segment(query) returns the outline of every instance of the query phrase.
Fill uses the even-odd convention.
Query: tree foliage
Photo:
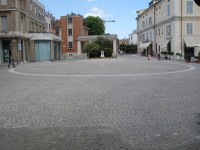
[[[105,28],[103,20],[101,18],[92,16],[89,16],[85,18],[84,21],[84,26],[88,27],[89,29],[88,34],[91,35],[103,35],[105,32]]]
[[[104,51],[105,58],[106,57],[111,57],[113,52],[112,48],[113,49],[112,41],[109,40],[105,38],[100,37],[99,36],[96,40],[91,43],[88,44],[85,48],[85,49],[87,52],[89,58],[100,57],[100,53],[102,53],[99,51]]]
[[[85,49],[89,58],[98,57],[100,57],[100,50],[98,49],[100,49],[98,44],[97,44],[93,42],[91,43],[90,43],[87,45],[86,45]]]
[[[121,44],[119,47],[120,50],[122,50],[126,53],[131,54],[136,54],[137,52],[137,45],[129,45]]]

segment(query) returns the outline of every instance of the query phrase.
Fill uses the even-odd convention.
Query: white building
[[[133,45],[137,44],[137,30],[135,30],[130,34],[129,35],[129,44],[132,45],[133,43]]]
[[[149,4],[149,8],[145,9],[147,10],[138,11],[137,23],[138,27],[137,34],[138,32],[138,52],[142,52],[146,55],[149,53],[155,54],[155,53],[164,51],[169,52],[174,52],[174,56],[177,53],[186,54],[184,53],[189,53],[192,55],[197,55],[199,50],[198,44],[200,44],[200,7],[197,6],[193,0],[152,0]]]

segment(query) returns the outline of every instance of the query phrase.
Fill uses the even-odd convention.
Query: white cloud
[[[92,16],[99,16],[101,18],[109,17],[113,15],[107,13],[103,10],[96,7],[94,7],[90,10],[91,11],[87,13],[83,16],[85,17]]]
[[[95,1],[93,0],[87,0],[85,1],[91,2]]]

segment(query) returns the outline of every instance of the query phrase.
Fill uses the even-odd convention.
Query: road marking
[[[158,75],[171,74],[187,72],[191,71],[196,70],[196,67],[191,65],[175,64],[177,65],[186,66],[190,68],[188,69],[177,71],[172,71],[157,73],[150,73],[128,74],[116,74],[100,75],[75,75],[77,74],[73,75],[66,75],[60,74],[62,75],[57,74],[59,75],[53,74],[41,74],[25,73],[16,71],[17,68],[15,68],[9,69],[9,72],[12,73],[22,75],[36,76],[47,77],[121,77],[138,76],[143,76],[154,75]],[[59,64],[52,64],[55,65],[61,65]],[[19,67],[22,68],[27,68],[25,67]],[[172,63],[173,65],[176,63]],[[40,66],[42,65],[37,65]],[[34,66],[36,66],[35,64]],[[29,65],[28,67],[30,67]]]

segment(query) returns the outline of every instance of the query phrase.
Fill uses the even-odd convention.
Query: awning
[[[195,47],[200,47],[200,43],[198,44],[196,44]]]
[[[200,46],[200,36],[188,36],[190,37],[185,37],[184,40],[187,48],[188,47],[196,47]]]
[[[149,43],[144,43],[139,46],[138,48],[141,49],[145,49],[153,42],[147,42]]]
[[[161,48],[166,48],[169,42],[170,42],[170,38],[168,41],[167,39]]]

